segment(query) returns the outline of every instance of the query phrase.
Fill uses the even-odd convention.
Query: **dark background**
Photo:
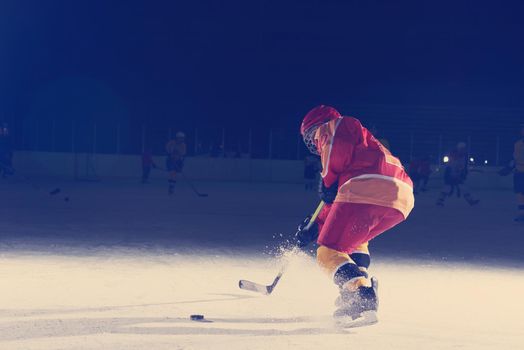
[[[261,140],[269,128],[286,129],[286,135],[294,135],[302,116],[318,103],[332,104],[345,114],[358,116],[369,126],[375,123],[394,145],[405,144],[410,132],[425,139],[424,133],[431,133],[432,140],[441,135],[451,144],[470,137],[477,141],[489,140],[478,153],[487,154],[495,148],[495,138],[499,136],[508,151],[517,134],[516,126],[524,119],[524,42],[523,1],[465,1],[240,1],[8,1],[0,2],[0,118],[9,121],[18,135],[24,134],[25,140],[18,143],[19,148],[29,148],[27,132],[37,124],[49,126],[52,120],[56,135],[68,133],[73,123],[86,129],[97,121],[99,134],[118,123],[123,125],[125,138],[132,142],[140,137],[141,127],[146,124],[164,138],[168,127],[185,130],[227,128],[228,135],[245,134],[249,128],[261,131]],[[99,148],[113,149],[114,132],[108,132],[107,141],[100,137]],[[71,140],[52,140],[56,148],[66,150]]]

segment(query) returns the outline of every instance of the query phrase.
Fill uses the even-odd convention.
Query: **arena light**
[[[486,166],[488,164],[488,160],[485,160],[484,163]]]
[[[443,158],[443,162],[446,163],[450,162],[449,161],[449,157],[448,156],[444,156]]]
[[[474,163],[474,158],[472,157],[470,157],[469,160],[471,163]]]

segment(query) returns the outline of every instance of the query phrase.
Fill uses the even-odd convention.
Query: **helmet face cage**
[[[312,127],[305,132],[303,136],[303,140],[306,146],[310,152],[316,155],[320,155],[315,139],[315,135],[317,130],[318,130],[319,126],[318,125]]]

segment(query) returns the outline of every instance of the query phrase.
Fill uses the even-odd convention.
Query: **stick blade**
[[[376,311],[366,311],[361,314],[361,316],[355,319],[351,319],[351,317],[347,317],[339,318],[335,319],[336,325],[342,328],[351,328],[362,327],[372,325],[378,323],[378,319]]]
[[[239,283],[239,288],[241,289],[259,293],[265,295],[269,295],[271,292],[273,288],[270,289],[268,286],[256,283],[251,281],[245,280],[240,280]]]

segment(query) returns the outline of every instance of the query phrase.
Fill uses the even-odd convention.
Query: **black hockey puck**
[[[204,315],[194,314],[195,315],[190,315],[190,320],[195,321],[202,321],[204,319]]]
[[[64,197],[64,201],[68,202],[69,201],[69,197]]]

